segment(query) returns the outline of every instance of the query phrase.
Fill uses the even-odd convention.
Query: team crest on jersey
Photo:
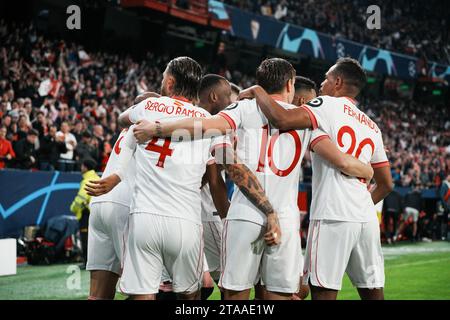
[[[238,105],[238,103],[232,103],[232,104],[225,108],[224,110],[231,110],[235,109]]]
[[[319,97],[320,98],[316,98],[312,100],[305,104],[311,107],[318,107],[322,105],[323,103],[323,99]]]

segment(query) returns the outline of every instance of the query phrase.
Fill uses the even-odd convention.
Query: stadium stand
[[[419,2],[413,2],[405,0],[398,1],[338,0],[310,0],[306,1],[286,0],[260,0],[256,1],[250,0],[241,1],[235,0],[225,0],[224,2],[234,6],[282,21],[309,28],[329,34],[338,38],[343,37],[358,42],[370,44],[376,47],[399,52],[443,63],[450,63],[450,27],[446,2],[441,0],[433,0],[425,7]],[[381,8],[382,28],[373,32],[368,32],[359,26],[365,25],[367,17],[366,8],[371,5],[377,5]]]

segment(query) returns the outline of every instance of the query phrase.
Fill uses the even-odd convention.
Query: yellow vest
[[[83,210],[88,208],[91,198],[85,190],[86,183],[92,180],[99,180],[100,178],[94,170],[90,170],[82,174],[83,179],[80,184],[80,188],[77,195],[73,201],[70,207],[71,212],[73,212],[79,221],[81,219]]]

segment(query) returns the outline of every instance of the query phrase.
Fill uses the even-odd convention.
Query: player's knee
[[[308,285],[302,285],[301,284],[300,289],[297,295],[301,300],[305,300],[308,297],[310,290]]]

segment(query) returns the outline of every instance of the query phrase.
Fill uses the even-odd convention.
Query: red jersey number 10
[[[300,158],[301,150],[301,142],[300,138],[298,134],[294,129],[290,131],[279,131],[272,136],[270,136],[270,140],[268,149],[267,153],[268,163],[270,168],[273,173],[281,177],[284,177],[290,174],[296,166]],[[294,140],[295,144],[295,153],[294,158],[288,168],[284,169],[284,170],[277,168],[273,160],[273,149],[276,142],[281,134],[287,134],[291,135]],[[258,165],[257,172],[264,172],[264,170],[266,159],[266,152],[269,135],[269,126],[267,124],[262,127],[263,131]]]

